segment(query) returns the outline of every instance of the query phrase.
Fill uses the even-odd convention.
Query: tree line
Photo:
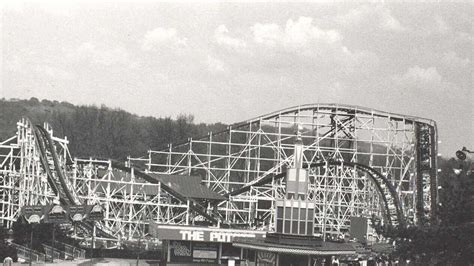
[[[219,123],[214,124],[194,123],[194,115],[180,114],[175,118],[167,117],[159,118],[138,116],[120,109],[112,109],[105,106],[75,106],[70,103],[44,100],[40,101],[34,97],[29,100],[0,100],[0,141],[14,135],[16,131],[16,123],[23,117],[28,117],[34,123],[41,124],[46,121],[51,125],[55,136],[62,137],[66,136],[70,142],[68,146],[73,157],[94,157],[118,159],[124,159],[128,156],[144,156],[148,150],[155,150],[166,148],[167,143],[177,143],[185,141],[190,137],[203,136],[211,132],[216,132],[225,129],[226,125]]]

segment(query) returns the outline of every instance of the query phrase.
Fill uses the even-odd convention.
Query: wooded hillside
[[[183,114],[173,118],[169,117],[159,118],[138,116],[119,109],[113,109],[103,106],[76,106],[66,102],[51,101],[45,100],[40,101],[34,97],[29,100],[0,100],[0,141],[13,136],[16,132],[16,124],[23,116],[31,119],[33,123],[42,123],[46,121],[52,125],[55,135],[62,137],[66,135],[70,142],[69,149],[74,157],[97,157],[119,159],[125,159],[127,155],[136,156],[144,156],[149,148],[154,150],[163,148],[169,143],[174,143],[184,141],[191,137],[206,135],[209,131],[216,132],[225,129],[226,125],[220,123],[214,124],[195,124],[193,115]]]

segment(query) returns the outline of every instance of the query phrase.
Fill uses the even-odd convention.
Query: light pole
[[[456,157],[462,161],[464,161],[465,160],[467,156],[466,157],[466,153],[473,154],[474,152],[469,150],[465,147],[463,147],[462,150],[460,150],[456,151]]]
[[[35,225],[39,223],[41,219],[39,215],[34,214],[29,217],[28,221],[31,226],[30,239],[30,252],[29,265],[31,266],[32,264],[33,240],[33,233],[35,226]]]
[[[461,162],[458,168],[453,168],[453,170],[456,175],[460,175],[462,171],[470,171],[466,169],[465,170],[465,164],[464,162],[467,158],[467,153],[470,154],[474,154],[474,151],[469,150],[465,147],[464,147],[460,150],[456,151],[455,155]]]

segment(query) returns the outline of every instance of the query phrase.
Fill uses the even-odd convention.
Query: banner
[[[182,226],[161,225],[157,224],[150,224],[150,234],[151,234],[161,240],[184,240],[189,241],[212,242],[231,243],[234,237],[253,238],[264,238],[266,233],[265,231],[246,230],[226,229],[202,227]]]

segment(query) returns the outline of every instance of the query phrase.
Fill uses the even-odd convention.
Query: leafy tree
[[[435,221],[425,225],[415,226],[409,226],[405,228],[394,228],[383,226],[373,220],[376,231],[394,242],[395,249],[390,256],[401,260],[410,260],[420,265],[466,265],[474,263],[474,174],[472,171],[474,164],[470,161],[463,161],[451,159],[448,161],[444,160],[440,160],[441,172],[439,180],[441,187],[439,194],[438,219]]]

